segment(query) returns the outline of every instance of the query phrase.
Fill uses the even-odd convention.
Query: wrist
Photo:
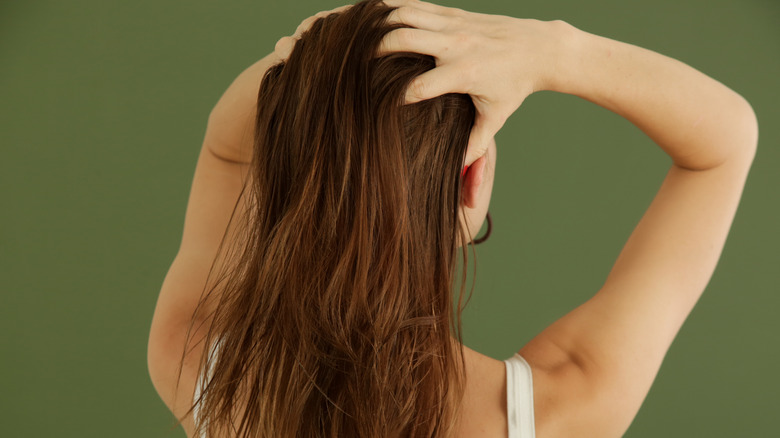
[[[562,20],[555,20],[549,22],[555,43],[552,55],[551,70],[542,79],[538,91],[544,90],[576,95],[577,82],[581,67],[580,61],[587,50],[588,38],[589,34]]]
[[[577,96],[600,106],[628,120],[647,135],[672,158],[675,164],[690,169],[707,169],[717,166],[733,155],[736,147],[755,137],[755,117],[752,110],[743,98],[722,84],[680,61],[638,46],[579,30],[571,26],[561,39],[560,50],[554,58],[557,64],[550,78],[547,89]]]

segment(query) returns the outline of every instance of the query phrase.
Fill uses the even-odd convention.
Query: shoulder
[[[530,367],[534,413],[534,426],[537,438],[548,438],[564,436],[588,436],[581,433],[583,429],[571,419],[584,416],[577,412],[578,407],[586,403],[587,391],[581,385],[576,366],[566,366],[564,361],[557,363],[548,352],[543,360],[534,351],[520,350],[520,354]],[[467,386],[463,408],[469,414],[463,427],[465,431],[476,430],[485,431],[487,427],[506,427],[509,413],[507,412],[508,392],[507,363],[503,360],[494,359],[464,346],[467,370]],[[495,436],[506,436],[506,430],[502,433],[494,433]]]
[[[614,402],[603,389],[603,385],[588,375],[578,363],[554,345],[542,345],[533,341],[517,352],[524,358],[531,368],[533,383],[533,392],[536,438],[549,438],[565,436],[592,437],[596,438],[617,437],[622,435],[613,425],[606,413]]]
[[[501,361],[482,354],[463,345],[466,370],[466,385],[460,409],[462,413],[459,418],[457,437],[490,436],[507,436],[506,393],[506,379],[505,364]]]

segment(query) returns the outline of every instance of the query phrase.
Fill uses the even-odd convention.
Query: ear
[[[486,166],[486,159],[487,153],[472,163],[469,167],[464,178],[461,194],[461,201],[464,206],[468,208],[475,208],[477,205],[479,189],[483,179]]]

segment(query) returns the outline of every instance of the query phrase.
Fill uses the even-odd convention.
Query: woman
[[[190,436],[294,436],[619,437],[627,430],[647,394],[669,346],[710,279],[724,245],[757,145],[757,122],[750,105],[738,94],[685,64],[651,51],[588,33],[566,23],[480,14],[412,0],[370,0],[318,14],[304,21],[293,36],[280,39],[274,52],[240,74],[213,109],[193,182],[181,247],[163,284],[151,329],[148,363],[154,386]],[[503,362],[462,346],[460,331],[463,285],[453,316],[451,291],[461,247],[465,277],[468,245],[487,216],[496,158],[495,134],[529,94],[542,89],[577,95],[623,116],[652,138],[673,161],[661,188],[624,247],[602,288],[593,297],[557,321]]]

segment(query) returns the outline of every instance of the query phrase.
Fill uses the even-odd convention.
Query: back
[[[502,362],[483,355],[465,347],[470,376],[479,376],[469,382],[469,390],[463,404],[462,426],[456,434],[460,437],[479,436],[485,438],[535,438],[534,400],[533,393],[533,377],[530,365],[517,353]],[[484,400],[497,400],[506,404],[506,417],[502,409],[498,409]],[[201,375],[195,385],[194,400],[197,400],[201,392]],[[198,417],[199,411],[196,404],[193,414],[193,419]],[[219,354],[219,343],[212,350],[212,354]],[[505,388],[497,389],[497,384],[505,381]],[[505,377],[498,375],[498,371],[505,372]],[[192,436],[191,429],[187,427],[188,436]]]

